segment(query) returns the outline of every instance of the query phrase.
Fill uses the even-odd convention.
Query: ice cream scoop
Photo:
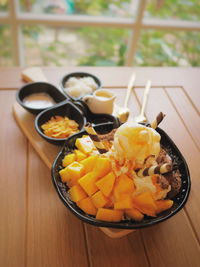
[[[115,133],[114,140],[113,144],[116,155],[119,159],[135,160],[135,162],[139,164],[143,164],[145,159],[149,156],[153,154],[156,158],[160,151],[160,134],[152,128],[133,122],[127,122],[120,126]]]

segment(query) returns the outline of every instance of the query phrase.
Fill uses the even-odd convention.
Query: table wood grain
[[[190,195],[187,204],[177,215],[162,223],[145,229],[139,230],[119,239],[112,239],[108,237],[96,227],[84,224],[69,212],[59,199],[53,187],[50,176],[50,172],[18,127],[12,115],[12,106],[15,100],[16,90],[24,84],[20,77],[21,68],[0,68],[0,96],[1,124],[0,145],[1,149],[0,172],[0,256],[0,266],[30,267],[85,266],[91,267],[110,266],[142,267],[151,266],[158,267],[167,266],[184,267],[192,266],[196,267],[200,266],[200,180],[200,91],[199,86],[200,68],[139,68],[117,67],[75,67],[73,68],[43,68],[45,74],[50,82],[58,85],[60,79],[65,73],[79,70],[91,72],[98,76],[102,81],[104,87],[113,90],[117,97],[118,104],[122,105],[125,95],[124,91],[131,73],[134,69],[137,75],[135,89],[132,94],[129,103],[129,107],[133,116],[138,114],[145,83],[147,79],[151,79],[153,85],[150,93],[146,111],[147,116],[150,122],[159,111],[163,111],[166,116],[161,126],[175,142],[187,161],[190,170],[192,186]]]

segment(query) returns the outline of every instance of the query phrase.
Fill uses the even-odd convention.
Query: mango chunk
[[[140,211],[142,213],[152,217],[156,216],[156,210],[157,208],[154,200],[150,192],[145,192],[133,197],[133,203],[134,207]]]
[[[114,208],[114,204],[113,199],[112,201],[109,197],[108,200],[109,201],[105,204],[104,208]]]
[[[117,210],[108,209],[104,208],[99,208],[96,215],[96,219],[99,220],[111,222],[117,222],[122,220],[123,216],[123,211]]]
[[[94,150],[96,150],[96,149],[90,137],[88,136],[84,136],[80,138],[77,138],[75,144],[78,149],[83,152],[83,153],[88,155],[89,154]]]
[[[70,164],[75,161],[75,157],[76,158],[74,153],[69,154],[65,155],[64,159],[62,161],[62,166],[65,167],[69,165]]]
[[[70,197],[72,201],[77,202],[87,197],[87,195],[84,191],[80,186],[81,185],[75,185],[73,186],[69,189],[69,191]]]
[[[98,155],[92,155],[94,156],[89,156],[89,157],[85,159],[80,161],[80,162],[85,168],[85,172],[87,173],[93,170],[94,167],[97,159],[98,157]]]
[[[62,182],[66,183],[67,182],[70,180],[70,177],[68,173],[67,167],[65,167],[65,168],[59,171],[59,172]]]
[[[121,174],[118,178],[114,187],[114,189],[113,193],[115,201],[117,201],[121,199],[121,195],[128,194],[130,194],[129,195],[133,193],[135,189],[133,180],[128,177],[127,175],[123,174]]]
[[[90,172],[88,173],[81,178],[80,178],[78,182],[80,185],[89,196],[90,196],[96,192],[98,191],[98,189],[96,185],[95,186],[96,181],[96,177],[95,177],[93,172]]]
[[[130,218],[136,220],[134,221],[139,221],[143,220],[144,216],[140,211],[134,208],[130,209],[125,210],[125,214]]]
[[[172,207],[173,203],[174,203],[173,200],[157,200],[156,202],[155,200],[156,208],[156,214],[157,214]]]
[[[95,207],[90,198],[91,197],[86,197],[88,198],[85,198],[81,200],[76,203],[78,207],[86,213],[92,215],[96,215],[97,211],[96,207]]]
[[[111,161],[109,158],[98,157],[96,161],[95,166],[93,170],[95,174],[96,177],[98,178],[102,177],[106,175],[112,170]]]
[[[87,157],[84,153],[79,150],[75,149],[74,152],[76,160],[76,161],[80,162],[80,161],[85,159]]]
[[[77,184],[78,179],[84,175],[84,166],[78,162],[77,163],[76,161],[72,163],[59,172],[60,175],[63,182],[67,182],[70,187],[76,184]]]
[[[104,207],[108,201],[108,199],[103,195],[101,191],[96,192],[93,196],[92,194],[91,199],[95,207],[98,208]]]
[[[118,210],[127,209],[131,209],[133,208],[133,204],[132,197],[131,195],[123,195],[122,194],[121,199],[114,203],[114,209],[120,209]]]
[[[116,178],[113,172],[108,173],[106,176],[105,176],[96,182],[96,185],[104,195],[108,197],[111,193],[112,192],[115,181],[115,177]]]

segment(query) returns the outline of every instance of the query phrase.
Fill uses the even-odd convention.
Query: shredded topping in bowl
[[[42,125],[41,126],[42,129],[45,135],[49,137],[56,138],[66,138],[73,134],[77,133],[79,131],[78,127],[79,125],[73,120],[72,120],[65,116],[66,117],[58,116],[54,116],[56,117],[51,117],[51,119]]]

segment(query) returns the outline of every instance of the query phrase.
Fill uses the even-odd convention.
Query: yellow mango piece
[[[152,196],[150,192],[145,192],[133,197],[133,203],[134,207],[140,211],[142,213],[152,217],[156,216],[156,211],[157,207],[156,206],[155,201]]]
[[[98,189],[96,185],[95,186],[96,181],[96,177],[95,177],[93,172],[90,172],[88,173],[81,178],[80,178],[78,182],[83,189],[84,189],[86,193],[90,196],[96,192],[98,191]]]
[[[96,215],[97,211],[96,207],[95,207],[90,198],[91,197],[86,197],[88,198],[85,198],[81,200],[76,203],[78,207],[86,213],[90,215]]]
[[[117,222],[122,220],[123,216],[123,211],[117,210],[108,209],[104,208],[99,208],[96,215],[96,219],[99,220],[111,222]]]
[[[104,207],[108,201],[108,199],[103,195],[101,191],[97,191],[94,195],[91,196],[91,199],[95,207],[98,208]]]
[[[108,173],[106,176],[105,176],[96,182],[96,185],[104,195],[108,197],[111,193],[115,182],[115,178],[116,178],[113,172]]]
[[[89,157],[85,159],[80,161],[80,162],[85,168],[85,172],[87,173],[93,170],[94,167],[97,159],[98,157],[98,155],[92,155],[94,156],[89,156]]]
[[[87,157],[84,153],[79,150],[75,149],[77,150],[74,150],[75,158],[76,156],[76,161],[80,162],[80,161],[85,159]]]
[[[127,209],[131,209],[133,208],[133,204],[132,197],[131,195],[122,195],[121,199],[114,203],[114,209],[120,209],[118,210]]]
[[[90,137],[88,136],[84,136],[80,138],[77,138],[75,144],[77,148],[81,151],[86,154],[90,154],[93,150],[97,150],[96,149]]]
[[[69,179],[68,171],[65,169],[68,167],[65,167],[65,168],[59,171],[59,172],[62,182],[66,183]]]
[[[112,170],[111,161],[109,158],[98,157],[96,161],[96,162],[95,166],[93,170],[95,174],[96,177],[98,178],[102,177],[106,175]]]
[[[69,190],[70,197],[72,201],[77,202],[87,197],[87,195],[81,187],[80,185],[76,185],[72,186]]]
[[[70,187],[76,184],[79,178],[81,178],[84,174],[84,166],[80,163],[75,161],[66,167],[65,168],[65,169],[60,171],[59,173],[63,182],[67,182]]]
[[[155,200],[156,208],[156,214],[157,214],[172,207],[173,203],[174,203],[173,200],[157,200],[156,202]]]
[[[109,197],[108,200],[109,201],[105,204],[104,208],[114,208],[114,204],[113,199],[112,201]]]
[[[65,167],[69,165],[70,164],[75,161],[75,155],[76,154],[73,153],[65,155],[64,159],[62,161],[62,166]]]
[[[113,193],[115,201],[121,200],[121,195],[127,194],[131,194],[133,193],[135,189],[133,180],[126,175],[125,174],[121,174],[118,178],[114,186],[114,190]]]
[[[125,214],[130,218],[136,220],[134,221],[139,221],[143,220],[144,216],[140,211],[134,208],[130,209],[125,210]]]

